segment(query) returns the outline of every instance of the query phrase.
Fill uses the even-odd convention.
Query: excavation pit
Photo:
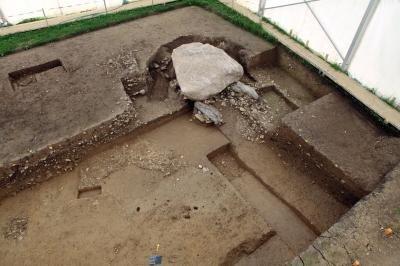
[[[18,87],[23,87],[27,86],[31,83],[33,82],[37,82],[38,76],[37,74],[43,73],[52,69],[60,67],[63,70],[65,70],[62,63],[59,59],[57,59],[45,63],[30,67],[25,68],[15,71],[8,73],[8,76],[12,87],[15,89]]]
[[[96,186],[92,187],[83,189],[79,189],[78,192],[78,198],[87,198],[96,196],[101,194],[102,189],[101,186]]]
[[[306,250],[310,253],[310,245],[352,213],[351,208],[364,194],[374,189],[395,166],[400,156],[397,152],[398,138],[386,132],[348,101],[326,80],[280,46],[274,46],[230,24],[214,14],[196,7],[189,7],[134,21],[1,58],[0,62],[2,75],[1,90],[4,96],[1,100],[0,134],[5,138],[0,153],[1,180],[0,225],[6,226],[19,217],[24,217],[24,232],[20,238],[5,238],[0,241],[0,254],[5,264],[47,264],[57,261],[62,264],[146,264],[158,245],[160,254],[168,264],[189,265],[284,265]],[[219,127],[207,126],[197,122],[192,114],[191,104],[178,95],[177,91],[161,83],[160,90],[151,90],[143,75],[160,48],[177,40],[192,41],[196,38],[232,43],[238,46],[227,46],[234,58],[237,47],[246,47],[252,61],[240,63],[247,69],[242,82],[258,89],[260,101],[226,90],[208,101],[222,113],[224,124]],[[374,185],[363,186],[358,174],[346,174],[346,153],[339,159],[326,151],[327,147],[342,145],[340,134],[346,137],[346,143],[360,136],[353,133],[360,128],[382,149],[371,149],[358,161],[380,166],[374,177]],[[10,89],[7,69],[20,69],[28,62],[32,66],[37,57],[49,62],[54,55],[61,59],[66,70],[63,75],[51,75],[34,90],[24,91]],[[367,191],[342,184],[341,179],[351,180],[354,175]],[[363,151],[353,146],[351,156],[359,156]],[[314,141],[320,132],[324,132],[324,142]],[[317,118],[325,121],[322,128],[312,120]],[[339,176],[328,163],[338,164]],[[301,125],[312,124],[305,135]],[[338,127],[335,121],[349,121]],[[382,150],[391,156],[378,156]],[[145,95],[136,93],[145,87]],[[139,72],[140,79],[126,80],[136,76]],[[339,117],[330,115],[336,111]]]

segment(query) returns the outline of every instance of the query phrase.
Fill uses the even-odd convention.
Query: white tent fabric
[[[400,33],[399,29],[400,21],[400,0],[381,0],[375,13],[366,31],[359,47],[350,65],[349,72],[352,76],[368,87],[376,89],[377,95],[388,97],[395,97],[400,104],[400,48]],[[351,43],[355,33],[370,0],[321,0],[309,3],[315,13],[333,40],[339,51],[344,57]],[[303,41],[311,48],[325,57],[331,62],[342,63],[342,59],[331,43],[305,4],[296,5],[265,10],[264,16]],[[302,2],[302,0],[266,0],[266,8],[288,4]],[[247,7],[254,12],[258,11],[259,0],[237,0],[237,3]]]

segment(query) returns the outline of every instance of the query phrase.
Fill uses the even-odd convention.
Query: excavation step
[[[0,222],[1,238],[5,234],[19,228],[17,233],[0,241],[0,251],[4,265],[22,265],[27,263],[35,265],[46,264],[56,260],[65,265],[72,265],[79,261],[85,264],[104,265],[112,262],[118,265],[131,264],[146,265],[149,256],[159,247],[158,255],[162,255],[167,264],[186,265],[231,265],[247,254],[251,253],[268,241],[275,233],[273,229],[253,207],[240,195],[232,184],[220,174],[206,156],[213,151],[230,143],[216,128],[199,125],[187,114],[177,118],[135,138],[135,134],[128,135],[115,142],[98,147],[71,172],[64,174],[0,202]],[[97,180],[97,185],[93,185],[85,191],[80,182],[84,178]],[[77,191],[81,192],[77,199]]]
[[[332,265],[327,261],[332,262],[336,265],[357,265],[353,263],[358,260],[361,265],[398,265],[400,260],[400,254],[398,250],[398,226],[400,223],[400,212],[398,203],[400,202],[400,163],[385,176],[385,183],[372,193],[357,203],[349,212],[344,215],[340,221],[323,234],[304,252],[299,255],[292,263],[293,266],[312,265]]]
[[[341,187],[359,198],[371,192],[382,179],[384,175],[392,169],[400,159],[400,139],[392,136],[378,127],[364,114],[357,110],[351,101],[336,93],[331,93],[302,108],[285,116],[282,120],[282,125],[278,131],[276,137],[290,148],[301,152],[303,156],[309,157],[317,166],[325,171],[328,179],[333,179],[336,186]]]
[[[242,161],[237,156],[229,146],[224,150],[219,152],[208,157],[211,161],[218,169],[233,185],[240,193],[274,229],[277,233],[278,237],[282,243],[281,246],[285,246],[288,251],[286,254],[280,253],[283,261],[290,261],[294,258],[293,254],[297,254],[306,249],[317,236],[296,214],[293,210],[272,193],[250,172],[246,168]],[[266,256],[265,259],[270,259],[270,256]],[[277,248],[279,251],[281,248]]]
[[[340,218],[349,208],[341,203],[332,195],[312,180],[313,172],[305,171],[301,168],[289,157],[272,143],[264,137],[263,139],[249,138],[248,136],[254,134],[253,130],[250,126],[251,122],[245,120],[237,110],[229,106],[220,109],[226,123],[219,128],[227,138],[233,143],[232,148],[237,157],[242,161],[241,163],[246,166],[246,171],[259,180],[259,182],[288,206],[317,234],[326,230]],[[236,171],[231,176],[235,175],[240,172]]]
[[[306,105],[312,102],[318,98],[318,95],[325,92],[321,89],[319,92],[319,94],[315,93],[309,88],[309,84],[305,85],[303,84],[294,77],[290,75],[283,69],[279,67],[274,66],[272,67],[259,67],[251,70],[250,73],[253,78],[256,79],[259,84],[275,86],[274,90],[287,99],[295,109],[302,106]]]

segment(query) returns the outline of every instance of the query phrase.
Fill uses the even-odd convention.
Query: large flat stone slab
[[[331,93],[302,108],[285,116],[282,120],[283,124],[277,137],[287,141],[314,160],[318,167],[325,169],[330,177],[357,197],[361,197],[372,191],[382,179],[398,162],[400,158],[400,138],[389,135],[374,123],[364,114],[358,111],[352,102],[339,94]]]
[[[240,80],[244,73],[243,68],[239,63],[232,58],[223,50],[215,47],[209,44],[203,44],[195,41],[194,43],[184,44],[174,49],[171,56],[174,66],[178,83],[179,83],[182,94],[193,100],[204,100],[219,93],[229,85]]]

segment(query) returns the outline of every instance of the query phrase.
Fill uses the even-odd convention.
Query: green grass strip
[[[27,49],[81,34],[104,28],[147,16],[172,10],[182,7],[189,6],[198,6],[213,12],[227,20],[233,24],[246,30],[272,43],[277,43],[276,39],[262,28],[262,26],[254,22],[245,16],[216,0],[178,0],[180,1],[170,2],[165,4],[144,7],[112,13],[66,23],[29,31],[0,36],[0,56],[4,56],[15,52]]]
[[[121,11],[117,13],[113,13],[102,15],[96,17],[85,19],[75,21],[30,31],[16,33],[3,36],[0,36],[0,56],[4,56],[18,51],[27,49],[63,39],[85,33],[115,25],[132,20],[159,13],[190,5],[186,0],[182,1],[178,1],[165,4],[143,7],[135,9]]]

